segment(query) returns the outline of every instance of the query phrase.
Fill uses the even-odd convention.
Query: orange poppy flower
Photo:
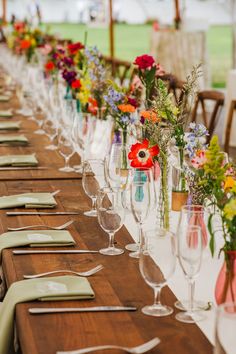
[[[131,113],[135,112],[135,107],[130,104],[120,104],[119,106],[118,104],[118,109],[124,113]]]
[[[153,146],[149,148],[149,141],[145,139],[142,143],[137,143],[131,146],[131,150],[128,155],[128,157],[131,161],[131,166],[135,168],[149,168],[153,166],[154,165],[153,158],[154,157],[158,155],[160,150],[158,145]]]
[[[31,42],[32,41],[28,40],[24,39],[26,40],[21,40],[20,43],[20,48],[23,49],[27,49],[31,46]]]
[[[139,114],[141,114],[141,118],[142,116],[143,118],[148,120],[154,123],[159,122],[160,122],[160,119],[154,111],[143,111]]]

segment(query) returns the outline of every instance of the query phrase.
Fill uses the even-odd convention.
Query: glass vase
[[[236,251],[225,251],[225,260],[223,265],[218,276],[215,289],[215,295],[216,303],[219,305],[226,302],[235,302],[236,300]]]
[[[170,170],[169,166],[168,157],[166,154],[162,154],[164,155],[158,160],[160,169],[157,174],[158,175],[159,173],[159,178],[156,179],[155,183],[155,187],[157,203],[157,226],[162,229],[169,230],[170,224],[170,191],[169,186],[171,185],[170,174]],[[154,171],[154,175],[156,174]],[[157,168],[157,166],[154,167]]]

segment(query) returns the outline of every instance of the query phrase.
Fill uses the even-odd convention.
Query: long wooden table
[[[104,264],[104,270],[89,278],[91,284],[95,292],[95,299],[88,301],[46,302],[47,303],[31,302],[16,305],[16,323],[19,342],[22,354],[55,354],[57,350],[71,350],[82,347],[103,344],[116,344],[128,346],[135,346],[156,336],[161,339],[161,344],[149,353],[170,354],[176,353],[187,354],[204,354],[212,352],[212,346],[197,326],[181,323],[176,321],[173,314],[167,317],[159,318],[147,316],[141,313],[141,306],[153,303],[153,291],[146,285],[139,272],[138,261],[129,257],[127,251],[122,255],[115,257],[104,256],[99,254],[69,255],[29,255],[15,256],[10,249],[3,251],[2,264],[6,281],[8,288],[13,282],[23,279],[23,274],[32,274],[51,270],[68,269],[79,271],[87,269],[97,264]],[[54,211],[70,210],[82,212],[77,216],[6,216],[6,210],[0,210],[0,233],[6,232],[8,227],[18,227],[31,224],[38,224],[42,222],[52,226],[63,223],[71,219],[75,222],[68,228],[76,241],[76,248],[94,249],[98,250],[108,244],[108,237],[98,224],[96,218],[90,218],[83,215],[82,211],[88,210],[91,206],[91,201],[85,196],[78,174],[64,174],[57,171],[58,165],[62,166],[62,160],[57,152],[46,151],[44,148],[48,141],[45,136],[37,136],[33,132],[36,128],[36,124],[18,115],[11,119],[22,121],[22,130],[31,142],[29,147],[0,147],[0,154],[36,152],[41,166],[51,167],[51,169],[43,171],[0,172],[0,195],[9,195],[27,192],[50,192],[60,189],[60,193],[56,197],[58,204]],[[133,305],[139,307],[137,312],[105,313],[57,314],[33,316],[28,313],[29,307],[57,307],[92,306],[95,305]],[[116,234],[116,240],[119,246],[123,247],[131,241],[131,237],[124,227]],[[167,286],[163,290],[163,303],[173,306],[176,298]],[[12,103],[0,105],[1,109],[12,107]],[[12,108],[18,107],[15,100]]]
[[[120,256],[110,257],[98,254],[92,255],[29,255],[17,256],[13,255],[11,250],[3,250],[3,268],[8,287],[14,281],[23,279],[23,274],[31,274],[59,269],[71,269],[77,271],[87,269],[97,264],[103,264],[105,269],[89,279],[96,295],[95,300],[83,301],[55,302],[42,303],[34,302],[17,305],[16,314],[17,332],[23,354],[54,354],[58,350],[71,350],[77,348],[108,343],[134,346],[157,335],[161,340],[161,344],[151,352],[167,354],[174,352],[184,354],[211,353],[212,347],[199,328],[195,325],[188,325],[177,322],[173,315],[162,318],[149,317],[141,313],[140,309],[143,305],[153,303],[153,291],[146,285],[139,272],[138,261],[129,257],[127,252]],[[40,220],[50,225],[62,223],[72,218],[75,222],[69,229],[76,241],[76,247],[88,249],[99,249],[108,243],[108,237],[99,226],[96,219],[81,215],[72,217],[62,216],[55,217],[49,216],[24,216],[12,217],[6,216],[6,211],[1,211],[1,232],[6,231],[8,226],[14,227],[29,224],[37,224]],[[61,189],[61,191],[57,196],[58,206],[55,210],[88,210],[91,204],[88,198],[84,195],[80,180],[61,181],[49,180],[47,181],[20,181],[21,188],[24,192],[35,191],[50,191]],[[58,314],[33,316],[28,313],[29,307],[63,307],[103,305],[122,305],[136,305],[139,311],[132,313],[106,313]],[[9,181],[1,183],[0,194],[13,194],[18,192],[18,182]],[[124,226],[117,234],[116,240],[121,248],[130,242],[131,238]],[[163,290],[163,302],[172,306],[176,299],[172,292],[166,286]]]

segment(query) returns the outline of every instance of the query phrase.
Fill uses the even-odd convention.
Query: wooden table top
[[[87,301],[47,302],[43,303],[37,302],[18,304],[16,308],[16,317],[17,331],[21,348],[23,354],[55,354],[57,350],[71,350],[82,347],[106,344],[116,344],[128,346],[135,346],[156,336],[161,339],[161,343],[149,353],[168,354],[178,353],[185,354],[201,354],[212,353],[212,346],[198,327],[194,325],[177,322],[174,317],[175,313],[170,316],[159,318],[147,316],[141,313],[141,306],[153,303],[153,291],[145,283],[140,274],[138,266],[138,260],[130,258],[127,251],[122,255],[115,257],[104,256],[99,254],[69,255],[31,255],[13,256],[12,250],[3,250],[3,268],[8,286],[15,281],[23,279],[23,274],[30,274],[59,269],[85,270],[97,264],[103,264],[105,269],[88,279],[95,292],[95,299]],[[7,226],[15,227],[31,224],[37,224],[41,221],[50,225],[58,225],[70,219],[76,220],[69,228],[76,242],[76,248],[99,249],[108,244],[108,237],[99,226],[96,218],[90,218],[83,215],[75,216],[26,216],[8,217],[5,210],[0,210],[0,232],[7,231]],[[5,181],[0,184],[0,195],[15,194],[20,192],[62,190],[56,197],[59,206],[54,210],[88,210],[91,206],[91,202],[84,194],[80,180],[41,180],[37,181]],[[33,316],[27,312],[30,307],[60,307],[93,306],[98,305],[131,305],[139,307],[137,312],[108,313],[54,314]],[[119,246],[123,247],[132,240],[124,227],[115,235]],[[162,294],[163,304],[174,306],[175,297],[168,287],[164,287]],[[117,353],[114,349],[111,353]]]

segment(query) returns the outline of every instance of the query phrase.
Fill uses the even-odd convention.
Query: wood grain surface
[[[171,354],[174,352],[184,354],[199,354],[212,353],[212,347],[204,335],[196,325],[189,325],[180,323],[175,320],[174,315],[162,318],[149,317],[141,313],[140,308],[146,304],[151,304],[153,300],[153,291],[146,285],[139,272],[138,261],[129,257],[127,251],[122,255],[115,257],[104,256],[99,254],[91,255],[33,255],[13,256],[12,250],[3,250],[3,266],[8,286],[15,281],[23,279],[23,274],[31,274],[59,269],[85,270],[97,264],[103,264],[106,268],[89,279],[96,296],[94,300],[84,301],[50,302],[44,303],[34,302],[17,305],[16,312],[17,329],[20,343],[23,354],[55,354],[57,350],[70,350],[82,347],[111,343],[130,346],[137,345],[157,335],[161,340],[161,344],[151,352],[153,353]],[[1,231],[6,231],[8,226],[14,227],[42,222],[52,225],[57,225],[72,219],[76,221],[68,228],[76,241],[76,248],[99,249],[108,244],[108,237],[100,228],[96,218],[89,218],[82,215],[70,217],[64,216],[29,216],[7,217],[3,209],[0,213],[1,217]],[[47,180],[49,181],[40,181],[2,182],[0,190],[0,194],[13,194],[19,191],[19,184],[22,192],[35,191],[49,191],[61,189],[61,192],[57,195],[58,207],[54,210],[87,210],[91,205],[90,201],[84,194],[80,180],[64,181]],[[138,307],[138,311],[133,313],[93,313],[41,315],[37,316],[29,315],[28,311],[29,307],[57,307],[92,306],[95,305],[133,305]],[[120,247],[123,247],[132,240],[124,227],[116,234],[116,239]],[[163,303],[173,306],[176,299],[171,291],[166,286],[163,290]]]

